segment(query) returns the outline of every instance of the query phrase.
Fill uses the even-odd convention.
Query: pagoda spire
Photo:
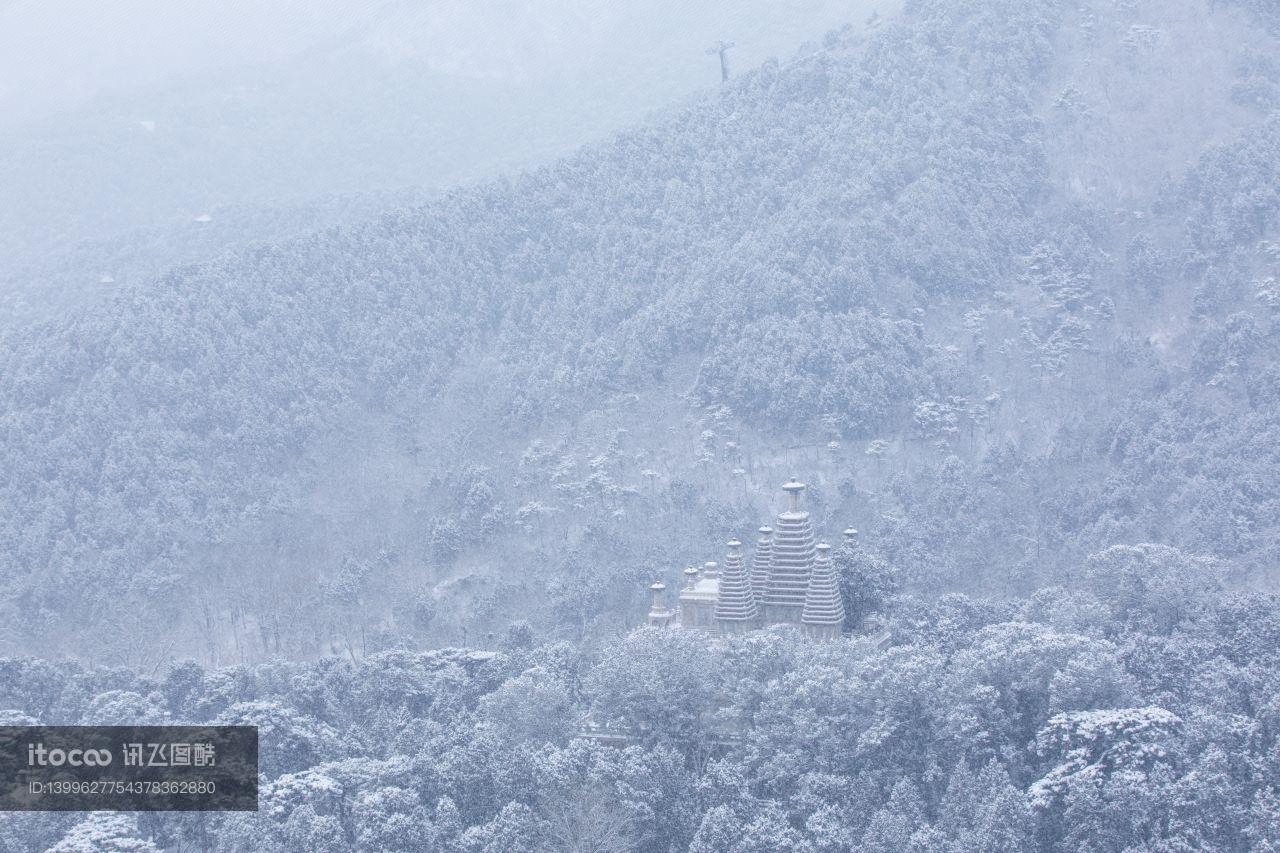
[[[698,579],[699,570],[693,565],[686,567],[683,571],[684,581],[684,585],[683,589],[688,590],[692,590],[695,586]]]
[[[835,638],[839,637],[845,613],[837,579],[829,554],[830,546],[824,542],[815,547],[816,554],[804,602],[801,621],[814,636],[825,638]]]
[[[763,605],[764,596],[768,584],[769,570],[772,552],[772,542],[773,528],[766,525],[759,528],[760,537],[757,542],[752,562],[751,579],[752,591],[758,607]]]
[[[752,591],[751,580],[742,561],[741,544],[737,539],[728,542],[728,552],[720,578],[718,595],[715,611],[715,618],[721,630],[725,632],[734,632],[753,627],[757,614],[756,602]]]
[[[799,504],[800,496],[806,487],[805,484],[798,481],[793,477],[782,486],[782,490],[786,493],[789,501],[788,512],[793,513],[800,512]]]
[[[808,511],[800,510],[799,501],[805,485],[792,479],[781,488],[788,494],[789,508],[779,515],[776,522],[776,532],[773,538],[768,580],[764,598],[765,622],[772,623],[785,622],[794,624],[800,622],[814,560],[814,539]]]

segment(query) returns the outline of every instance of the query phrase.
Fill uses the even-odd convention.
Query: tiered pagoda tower
[[[742,543],[735,539],[728,543],[728,553],[719,585],[717,602],[714,611],[714,618],[718,626],[725,632],[740,633],[755,627],[758,620],[756,601],[752,588],[752,580],[744,567],[740,550]]]
[[[752,561],[751,581],[753,594],[757,604],[758,613],[763,613],[764,596],[768,585],[769,572],[772,555],[772,542],[773,528],[766,525],[759,528],[759,535]]]
[[[789,508],[778,516],[772,548],[768,580],[764,597],[764,619],[766,623],[800,623],[811,570],[815,556],[814,540],[808,512],[800,509],[799,501],[805,485],[792,479],[782,487],[789,500]]]
[[[830,639],[839,638],[845,615],[837,578],[829,556],[830,546],[824,542],[816,545],[816,555],[803,607],[801,620],[807,631],[815,637]]]

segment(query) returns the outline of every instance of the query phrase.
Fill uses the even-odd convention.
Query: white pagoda
[[[774,624],[796,624],[813,636],[826,639],[839,638],[845,615],[837,577],[829,557],[830,545],[815,542],[809,514],[799,506],[805,484],[791,480],[782,487],[788,498],[788,508],[778,516],[775,527],[762,526],[750,564],[744,561],[741,541],[729,541],[723,571],[714,563],[707,563],[701,572],[695,566],[685,569],[685,584],[679,592],[677,609],[668,609],[665,598],[665,585],[654,583],[649,625],[673,625],[724,634],[740,633]]]

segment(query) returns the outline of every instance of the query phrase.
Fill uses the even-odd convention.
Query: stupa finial
[[[799,511],[799,505],[800,495],[806,488],[805,484],[792,477],[789,481],[782,486],[783,491],[787,493],[789,501],[789,511],[794,512]]]

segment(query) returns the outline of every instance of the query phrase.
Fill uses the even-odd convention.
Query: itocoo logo
[[[110,765],[112,761],[111,751],[106,749],[77,749],[64,750],[60,748],[47,749],[43,743],[28,744],[28,766],[89,766],[100,767]]]

